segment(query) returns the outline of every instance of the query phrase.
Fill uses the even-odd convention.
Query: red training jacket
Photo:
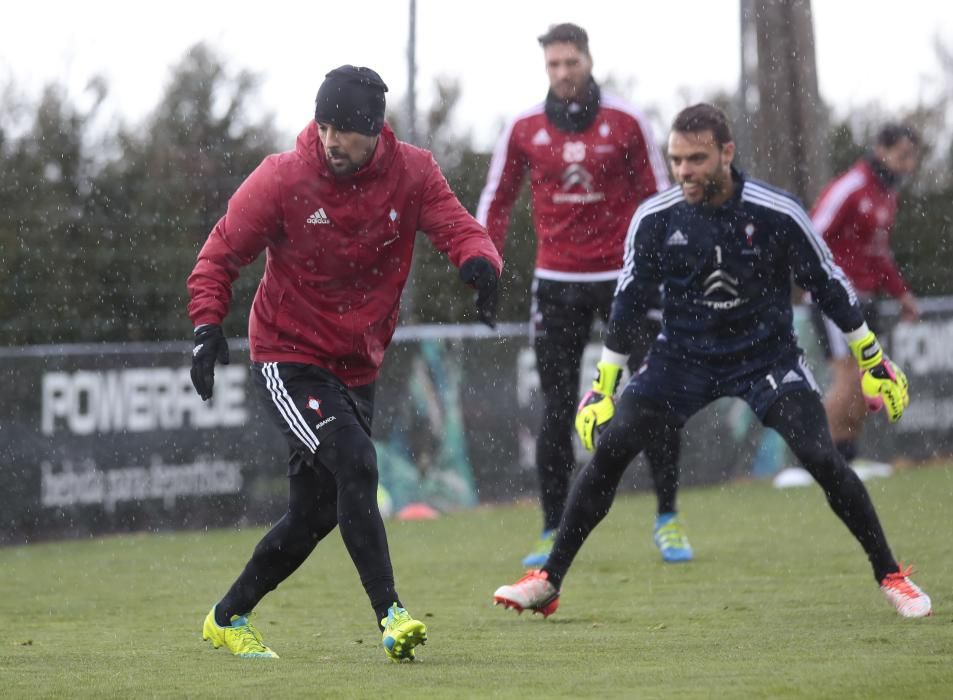
[[[240,270],[266,249],[265,270],[249,314],[249,337],[252,360],[260,362],[282,361],[312,364],[328,369],[350,387],[374,382],[397,323],[400,295],[409,273],[416,232],[421,229],[457,268],[472,257],[485,257],[500,271],[503,262],[485,231],[459,203],[429,152],[399,141],[386,124],[371,161],[351,177],[338,180],[328,168],[314,121],[299,134],[295,150],[268,156],[231,197],[227,211],[211,231],[187,283],[191,299],[187,309],[193,324],[220,323],[229,311],[233,284]]]
[[[670,186],[666,166],[646,120],[634,107],[610,95],[602,94],[597,118],[583,133],[562,132],[548,120],[542,103],[514,119],[504,132],[494,152],[476,216],[502,252],[512,209],[525,173],[529,170],[534,223],[538,240],[535,274],[541,278],[568,281],[615,280],[622,266],[623,245],[629,223],[638,205],[647,197]]]
[[[850,169],[827,185],[818,198],[810,215],[815,227],[823,236],[831,251],[837,264],[842,268],[857,292],[867,295],[874,295],[884,290],[895,297],[901,297],[908,289],[896,266],[889,244],[889,233],[894,223],[897,207],[896,193],[877,178],[868,160],[864,159],[854,164]]]

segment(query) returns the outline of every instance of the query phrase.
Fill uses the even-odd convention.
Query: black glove
[[[495,328],[498,299],[498,276],[495,269],[490,261],[482,257],[474,257],[465,261],[460,269],[460,277],[463,282],[477,290],[475,304],[480,321],[491,328]]]
[[[214,381],[214,366],[216,360],[225,365],[229,364],[229,351],[226,339],[220,325],[216,324],[205,324],[195,330],[195,346],[192,352],[192,361],[191,376],[192,382],[197,392],[205,402],[212,397]]]

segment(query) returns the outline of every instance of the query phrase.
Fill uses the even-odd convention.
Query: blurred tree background
[[[168,340],[189,337],[184,282],[210,229],[225,210],[229,196],[266,155],[280,148],[268,114],[255,120],[250,115],[259,79],[247,72],[232,73],[212,51],[202,44],[193,47],[173,69],[162,99],[142,124],[95,134],[96,111],[109,87],[101,79],[92,81],[89,89],[97,93],[92,107],[83,112],[68,102],[60,85],[49,85],[33,111],[12,99],[4,101],[0,116],[0,273],[7,291],[0,301],[0,345],[98,341]],[[261,272],[249,269],[236,284],[236,305],[248,306]],[[243,314],[236,314],[228,321],[228,333],[245,335]]]
[[[186,314],[185,280],[209,231],[225,210],[229,195],[268,153],[294,148],[294,134],[275,134],[270,114],[260,114],[257,77],[243,70],[233,71],[205,44],[197,44],[173,67],[162,99],[143,123],[104,131],[97,123],[98,109],[109,88],[103,79],[91,80],[81,108],[72,102],[62,85],[48,85],[35,105],[17,97],[14,84],[5,86],[0,104],[0,275],[7,291],[0,299],[0,347],[46,343],[188,339],[191,330]],[[840,173],[862,154],[877,128],[888,119],[907,119],[923,132],[928,151],[918,175],[905,187],[893,240],[899,265],[919,295],[953,294],[953,146],[950,142],[953,98],[953,53],[937,45],[948,84],[942,99],[904,114],[884,114],[874,106],[835,118],[827,140],[830,171]],[[456,133],[453,118],[462,87],[454,80],[438,81],[435,104],[424,114],[421,145],[433,151],[454,191],[470,211],[475,212],[487,171],[490,154],[475,149],[469,135]],[[458,283],[455,270],[420,235],[411,288],[405,297],[414,323],[472,322],[471,292]],[[527,320],[535,243],[526,191],[514,209],[506,250],[500,320],[521,322]],[[261,260],[240,276],[226,333],[243,337],[248,307],[261,273]],[[400,136],[403,132],[399,110],[388,116]],[[730,109],[737,101],[709,95]]]

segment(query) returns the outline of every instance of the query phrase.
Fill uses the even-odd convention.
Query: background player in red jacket
[[[900,301],[902,320],[914,321],[921,315],[916,299],[907,286],[895,264],[889,243],[889,237],[897,209],[897,188],[917,167],[920,154],[920,136],[907,125],[889,124],[881,129],[872,153],[859,161],[825,187],[814,206],[811,215],[815,227],[823,236],[840,268],[844,271],[857,293],[868,325],[875,333],[884,334],[877,313],[878,298],[886,293]],[[814,307],[822,323],[822,336],[831,359],[832,381],[824,402],[833,439],[848,463],[857,456],[857,445],[868,411],[863,398],[855,364],[841,333]]]
[[[337,525],[372,605],[387,655],[393,660],[414,659],[414,647],[426,640],[426,627],[407,613],[397,595],[384,526],[376,502],[378,475],[375,449],[370,438],[375,380],[397,322],[400,295],[409,273],[416,231],[421,230],[459,268],[462,280],[478,289],[477,306],[481,321],[494,325],[497,281],[503,261],[486,233],[457,200],[429,152],[399,141],[384,120],[386,85],[372,69],[343,66],[328,73],[317,94],[315,118],[298,137],[296,150],[269,156],[236,191],[202,249],[188,281],[190,318],[196,327],[192,377],[196,390],[206,400],[212,397],[214,362],[228,363],[228,348],[220,325],[229,309],[232,284],[241,268],[266,250],[265,270],[249,315],[249,342],[256,387],[268,413],[290,443],[288,510],[256,547],[245,569],[205,619],[202,637],[243,657],[276,657],[246,618],[259,601],[295,571]]]
[[[533,340],[544,405],[535,451],[544,520],[540,541],[522,563],[529,568],[545,564],[562,513],[575,460],[572,445],[572,428],[579,388],[580,360],[595,318],[607,319],[620,269],[626,230],[636,208],[645,198],[669,186],[665,163],[642,113],[621,100],[603,92],[591,76],[592,63],[586,30],[569,23],[554,25],[540,38],[551,88],[545,100],[517,117],[506,129],[495,150],[476,216],[502,252],[511,212],[525,174],[529,173],[534,224],[538,241],[532,305]],[[691,560],[692,550],[676,516],[678,434],[673,432],[650,445],[646,452],[659,499],[654,538],[666,561]],[[637,368],[660,327],[660,303],[650,313],[656,320],[630,351],[633,368]]]

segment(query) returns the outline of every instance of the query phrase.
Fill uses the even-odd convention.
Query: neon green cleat
[[[664,561],[671,563],[688,562],[693,560],[693,550],[689,542],[683,526],[675,513],[664,513],[657,516],[653,533],[653,539],[661,554]]]
[[[380,621],[384,629],[382,635],[382,644],[388,657],[395,662],[406,660],[415,661],[415,646],[427,643],[427,630],[425,625],[421,622],[412,618],[408,612],[394,603],[388,611],[387,617]]]
[[[221,627],[216,623],[214,614],[215,610],[214,606],[206,617],[203,627],[203,640],[211,642],[214,648],[226,647],[234,655],[244,658],[280,658],[273,650],[263,644],[262,636],[249,621],[247,616],[231,616],[231,627]]]

